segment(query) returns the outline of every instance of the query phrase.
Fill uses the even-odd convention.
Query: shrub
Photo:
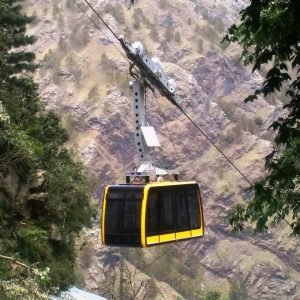
[[[77,47],[78,49],[82,48],[87,45],[90,40],[90,38],[88,34],[87,35],[88,30],[87,26],[77,27],[79,26],[73,26],[70,36],[71,45],[74,47]]]
[[[216,30],[212,26],[207,24],[207,25],[204,26],[201,31],[203,35],[204,36],[211,42],[213,43],[218,42],[219,42],[219,36]]]
[[[94,85],[90,90],[88,94],[88,99],[93,99],[93,100],[98,98],[99,96],[99,94],[98,85]]]
[[[165,37],[168,42],[171,42],[169,41],[173,40],[174,36],[174,28],[170,26],[166,28],[165,33]]]
[[[202,39],[200,38],[198,41],[197,46],[197,50],[199,54],[202,54],[204,49],[203,44],[204,46],[204,43]]]
[[[237,120],[236,113],[236,107],[234,103],[228,102],[221,102],[220,101],[219,106],[225,114],[228,119],[232,121],[236,121]]]
[[[119,3],[115,4],[115,5],[108,3],[107,3],[104,8],[104,11],[109,14],[110,14],[115,18],[118,23],[123,24],[125,23],[125,19],[123,10],[123,6]]]
[[[159,34],[155,26],[152,26],[152,27],[149,34],[152,40],[157,41],[158,39],[158,34]]]
[[[181,42],[181,37],[179,32],[175,32],[174,37],[175,42],[178,44],[182,43]]]
[[[158,3],[159,8],[164,9],[164,10],[168,8],[169,4],[167,0],[159,0]]]

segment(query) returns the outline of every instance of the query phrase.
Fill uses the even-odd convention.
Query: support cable
[[[228,283],[229,283],[231,290],[234,290],[234,288],[229,278],[225,272],[224,267],[224,265],[221,259],[221,257],[218,252],[216,247],[215,243],[212,243],[213,248],[218,260],[219,260],[219,262],[221,266],[221,268],[223,272],[223,274]],[[209,229],[208,228],[207,222],[206,224],[204,220],[204,225],[208,234],[208,235],[212,241],[212,236]]]
[[[109,39],[107,35],[101,28],[86,12],[80,5],[76,0],[72,0],[77,6],[87,17],[91,22],[103,35],[108,41]],[[100,16],[98,13],[97,14],[93,8],[92,8],[95,13],[96,13],[97,17],[100,17],[100,19],[113,34],[117,39],[119,42],[119,38],[117,36],[108,25]],[[131,62],[121,51],[113,42],[112,45],[123,58],[131,64]],[[91,6],[89,3],[88,5],[91,7]],[[88,1],[83,0],[86,2]]]
[[[143,270],[143,271],[148,268],[153,264],[159,260],[168,253],[172,251],[177,244],[178,243],[175,243],[171,246],[165,251],[161,254],[159,255],[150,262],[151,263],[146,264],[146,265]]]
[[[247,178],[245,174],[243,174],[240,170],[225,153],[218,147],[206,133],[202,130],[188,114],[181,108],[180,109],[180,110],[185,116],[195,127],[213,146],[228,162],[241,176],[251,187],[254,187],[254,184]]]
[[[102,22],[113,35],[118,41],[120,41],[119,37],[116,34],[111,28],[105,21],[101,16],[94,8],[89,2],[90,1],[85,0],[84,1],[92,10],[96,15]]]
[[[232,290],[233,290],[233,287],[231,282],[224,269],[224,265],[218,252],[215,244],[213,242],[213,248],[217,258],[221,266],[223,273],[223,274],[229,285]],[[198,127],[189,117],[183,110],[181,110],[188,118],[193,124],[213,145],[218,149],[215,145],[210,139],[200,128],[198,129]],[[162,114],[164,123],[167,129],[167,131],[169,135],[170,136],[166,121],[165,120],[165,115],[159,103],[155,93],[154,92],[154,96],[157,103]],[[207,225],[204,220],[204,225],[208,234],[209,237],[212,241],[212,236],[209,229],[208,230],[208,225]],[[178,158],[178,154],[177,152],[174,144],[172,140],[171,139],[171,143],[172,143],[177,156]],[[154,261],[149,264],[150,265],[160,259],[160,257],[156,258],[158,259],[152,260]],[[244,178],[251,184],[248,180],[246,177]],[[179,249],[182,251],[182,250],[180,247]]]

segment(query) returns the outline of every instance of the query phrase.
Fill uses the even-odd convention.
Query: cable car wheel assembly
[[[153,127],[148,125],[146,111],[146,89],[154,87],[171,102],[182,110],[175,96],[175,84],[165,75],[163,66],[158,58],[149,58],[144,52],[143,46],[139,41],[131,44],[121,36],[120,41],[129,59],[133,62],[130,66],[130,73],[134,80],[130,82],[133,98],[133,120],[135,145],[140,161],[140,167],[125,176],[127,183],[107,186],[104,190],[102,212],[102,243],[110,246],[143,247],[143,248],[177,241],[198,238],[204,236],[204,225],[202,203],[199,185],[194,181],[179,181],[178,172],[170,172],[164,169],[154,166],[151,156],[151,150],[161,146]],[[133,68],[138,69],[138,73],[133,72]]]

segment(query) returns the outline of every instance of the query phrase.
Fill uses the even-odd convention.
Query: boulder
[[[61,234],[57,225],[53,224],[51,224],[50,229],[48,231],[48,236],[50,240],[59,241],[63,240],[62,239],[62,238]]]
[[[45,191],[47,184],[47,180],[46,171],[40,169],[36,171],[36,175],[34,176],[32,181],[30,184],[29,188],[29,192],[32,194],[34,194]]]

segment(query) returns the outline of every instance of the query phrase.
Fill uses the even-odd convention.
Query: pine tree
[[[36,89],[36,85],[31,81],[21,75],[27,72],[33,72],[36,68],[34,61],[35,57],[34,53],[26,51],[22,47],[33,44],[36,39],[32,36],[26,35],[26,25],[33,21],[33,18],[24,15],[21,12],[22,7],[20,1],[12,0],[1,0],[0,3],[0,91],[0,99],[6,108],[7,111],[18,125],[23,125],[38,111],[38,104],[32,94],[37,95]]]
[[[35,58],[34,54],[25,50],[20,50],[21,47],[33,44],[35,40],[34,36],[26,35],[26,25],[32,22],[33,18],[25,15],[21,13],[22,7],[20,3],[22,1],[12,0],[1,0],[0,4],[0,73],[1,83],[16,79],[16,75],[24,71],[34,71],[36,67],[33,62]],[[14,50],[18,49],[18,51]]]

